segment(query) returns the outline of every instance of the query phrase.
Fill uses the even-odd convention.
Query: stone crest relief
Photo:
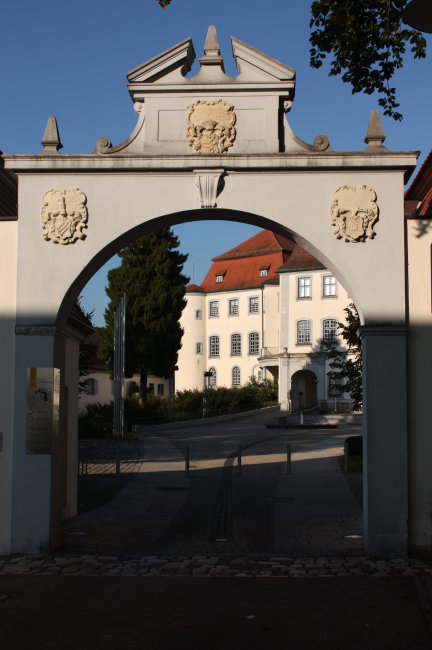
[[[203,101],[199,100],[188,107],[187,118],[187,131],[186,136],[188,144],[198,153],[211,154],[216,154],[225,153],[233,145],[236,135],[236,131],[234,127],[236,120],[236,116],[234,112],[234,106],[222,100],[208,101]]]
[[[78,189],[57,189],[55,190],[50,190],[44,194],[42,199],[43,205],[41,213],[41,220],[44,233],[44,239],[53,241],[54,243],[65,244],[73,243],[79,239],[85,239],[85,234],[81,231],[87,226],[88,214],[86,203],[86,197],[84,193]]]
[[[331,207],[331,223],[335,227],[334,234],[339,239],[343,239],[347,242],[359,242],[364,241],[368,238],[373,239],[376,234],[373,227],[378,219],[379,209],[376,201],[377,197],[375,191],[371,188],[367,186],[347,186],[345,185],[340,187],[334,192]]]

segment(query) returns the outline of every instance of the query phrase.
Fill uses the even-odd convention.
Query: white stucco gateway
[[[3,174],[9,184],[18,179],[18,216],[0,221],[1,334],[0,477],[0,553],[37,551],[57,545],[62,517],[71,517],[76,509],[76,336],[66,321],[74,300],[90,277],[118,248],[157,227],[193,220],[222,218],[248,222],[283,234],[288,232],[340,279],[360,311],[364,343],[366,468],[365,473],[364,530],[368,554],[386,556],[405,554],[408,542],[408,504],[403,185],[416,163],[416,152],[388,152],[376,115],[370,122],[365,151],[341,153],[332,150],[326,137],[319,135],[311,146],[294,136],[286,117],[294,98],[295,71],[234,38],[231,45],[239,73],[234,79],[225,75],[215,30],[210,27],[198,75],[185,77],[196,55],[190,38],[128,73],[129,90],[138,116],[137,126],[127,141],[115,147],[105,138],[98,140],[94,153],[84,155],[62,155],[55,120],[49,120],[40,155],[2,156]],[[26,414],[29,368],[60,368],[60,433],[41,454],[29,442]]]

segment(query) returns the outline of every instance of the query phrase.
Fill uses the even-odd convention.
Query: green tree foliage
[[[183,333],[179,320],[186,303],[185,298],[185,286],[189,279],[181,271],[188,256],[178,252],[179,240],[170,229],[164,229],[143,237],[120,252],[121,266],[108,272],[108,286],[106,290],[110,302],[105,312],[105,326],[101,333],[101,343],[98,354],[100,358],[106,361],[112,371],[114,324],[114,315],[122,295],[126,294],[126,376],[130,376],[135,372],[140,373],[140,402],[145,404],[147,392],[147,375],[151,371],[159,376],[168,378],[173,374]]]
[[[327,56],[332,57],[330,61],[330,76],[341,76],[343,81],[352,85],[352,94],[360,92],[370,94],[376,91],[381,95],[378,101],[385,114],[396,120],[402,120],[402,114],[396,110],[399,106],[396,97],[396,90],[389,83],[397,69],[402,68],[407,46],[416,58],[424,58],[426,54],[426,42],[420,32],[409,27],[403,23],[403,11],[409,0],[314,0],[311,6],[310,65],[315,68],[319,68]]]
[[[399,121],[403,118],[398,109],[399,105],[396,99],[396,90],[389,83],[397,69],[402,68],[407,46],[416,58],[424,58],[426,54],[426,41],[419,31],[413,29],[403,23],[403,11],[409,0],[314,0],[311,5],[310,63],[312,68],[320,68],[327,56],[331,56],[329,76],[340,76],[344,82],[351,84],[353,94],[360,92],[370,94],[376,91],[381,95],[378,101],[385,114]],[[172,0],[155,0],[163,9],[167,8]]]
[[[80,342],[79,353],[79,373],[78,388],[79,392],[84,392],[86,388],[87,377],[94,352],[94,346],[88,343],[87,338],[85,338]],[[81,296],[76,299],[71,315],[74,321],[79,323],[89,332],[93,331],[93,325],[92,320],[94,311],[86,312],[82,305],[82,301]]]
[[[346,318],[346,323],[338,323],[338,329],[346,345],[345,350],[340,350],[336,344],[332,343],[327,343],[325,351],[330,361],[330,366],[332,369],[328,374],[329,377],[341,383],[342,390],[349,393],[353,401],[353,408],[361,411],[363,398],[362,385],[362,342],[359,335],[360,321],[356,306],[352,303],[345,308]]]

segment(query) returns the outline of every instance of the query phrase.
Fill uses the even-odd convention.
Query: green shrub
[[[235,413],[259,408],[269,402],[277,400],[277,385],[269,381],[260,383],[252,377],[247,384],[239,388],[211,387],[204,391],[194,390],[179,391],[173,399],[165,399],[155,396],[149,396],[145,407],[141,407],[136,396],[127,398],[125,402],[125,415],[126,427],[129,432],[133,424],[141,425],[201,418],[203,414],[203,396],[206,400],[206,417]],[[79,437],[112,437],[113,425],[113,403],[104,405],[99,403],[87,405],[86,409],[79,415]]]
[[[113,403],[111,402],[108,404],[104,404],[96,403],[87,405],[84,411],[80,412],[78,418],[78,432],[80,437],[108,437],[112,436],[113,426]]]

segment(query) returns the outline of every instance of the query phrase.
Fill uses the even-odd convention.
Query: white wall
[[[263,288],[216,292],[205,294],[187,294],[188,303],[182,315],[181,324],[185,331],[179,356],[179,370],[176,374],[176,390],[203,388],[203,372],[215,367],[217,376],[217,386],[232,387],[232,371],[235,366],[240,368],[241,384],[245,384],[253,374],[257,376],[259,365],[258,361],[264,340],[265,345],[277,347],[279,331],[278,302],[279,287],[275,285],[268,285]],[[252,331],[259,334],[259,353],[249,354],[249,335]],[[231,355],[231,334],[239,334],[241,338],[241,355]],[[214,335],[219,337],[219,356],[210,356],[209,339]],[[233,299],[238,299],[238,315],[229,314],[229,301]],[[258,312],[250,313],[250,298],[258,298]],[[218,316],[210,316],[210,305],[213,301],[218,303]],[[203,342],[203,354],[196,354],[196,342]],[[196,309],[202,310],[202,320],[195,319]]]
[[[407,220],[408,286],[409,306],[408,337],[407,341],[408,351],[408,401],[410,500],[410,541],[414,550],[423,550],[430,553],[432,549],[432,482],[431,478],[432,456],[432,437],[431,433],[432,413],[431,383],[432,343],[432,286],[431,282],[432,240],[432,231],[431,220]]]
[[[13,411],[14,382],[13,378],[15,359],[16,276],[17,256],[17,221],[1,221],[0,226],[1,252],[0,257],[0,395],[0,475],[1,479],[0,496],[0,555],[8,553],[10,548],[11,520],[12,470]]]

